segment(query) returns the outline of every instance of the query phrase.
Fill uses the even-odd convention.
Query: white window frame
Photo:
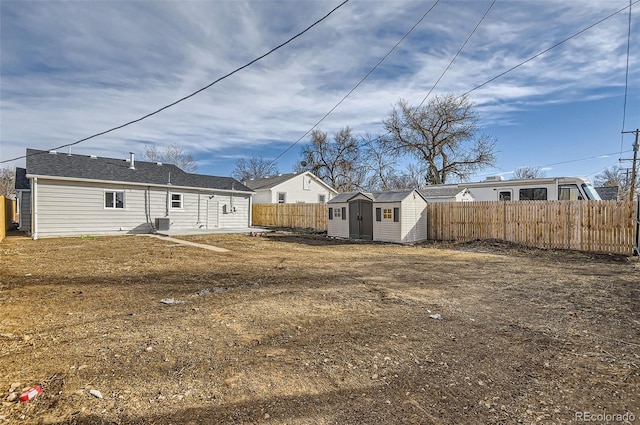
[[[282,204],[286,203],[286,192],[277,192],[277,203]],[[281,202],[280,198],[282,194],[282,200]]]
[[[319,194],[318,197],[318,203],[324,204],[325,202],[326,204],[326,195],[324,194]]]
[[[126,206],[126,201],[125,192],[121,190],[104,190],[104,196],[103,203],[104,209],[113,210],[124,210]],[[122,194],[122,206],[118,208],[117,197],[118,192]],[[107,206],[107,198],[110,193],[112,196],[112,206]]]
[[[174,210],[178,209],[181,210],[183,209],[184,201],[184,194],[180,193],[171,193],[170,196],[170,201],[171,209]],[[174,196],[178,196],[180,200],[174,200]],[[179,206],[174,206],[174,202],[179,202]]]
[[[307,191],[311,190],[311,177],[305,175],[304,177],[303,175],[303,190]]]

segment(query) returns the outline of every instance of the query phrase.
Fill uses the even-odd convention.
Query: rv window
[[[582,199],[577,185],[570,184],[572,185],[563,185],[559,186],[558,200],[578,200]]]
[[[528,188],[524,189],[519,189],[519,200],[547,200],[547,188]]]
[[[586,195],[587,199],[592,200],[602,200],[602,199],[598,193],[592,185],[583,183],[582,186],[581,184],[583,190]]]
[[[498,199],[501,201],[511,201],[511,191],[501,191],[500,193],[499,191],[499,195]]]

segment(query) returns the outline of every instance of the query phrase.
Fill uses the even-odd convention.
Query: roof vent
[[[49,153],[50,154],[56,155],[57,153],[58,152],[54,150],[50,150]]]
[[[129,169],[135,169],[135,165],[134,156],[135,156],[134,152],[130,152],[130,164]]]
[[[158,166],[162,166],[164,164],[162,162],[158,162],[156,163]]]
[[[90,159],[97,159],[97,156],[95,155],[90,155]]]

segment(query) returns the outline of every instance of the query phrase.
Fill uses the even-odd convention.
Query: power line
[[[298,139],[272,160],[269,165],[272,165],[281,157],[301,141],[322,122],[358,88],[387,58],[425,18],[438,3],[441,0],[437,0],[411,28],[408,32],[406,32],[403,36],[381,60],[350,90],[347,94],[318,121],[306,132]]]
[[[496,0],[493,0],[488,8],[475,27],[466,39],[453,58],[442,73],[426,95],[417,107],[416,109],[421,107],[426,100],[431,94],[437,85],[441,80],[453,64],[459,55],[476,31],[495,4]]]
[[[344,5],[351,0],[345,0],[330,11],[303,30],[279,45],[273,48],[264,54],[254,59],[242,66],[230,72],[207,85],[157,110],[147,114],[139,118],[126,123],[81,139],[77,141],[59,146],[50,150],[56,150],[75,145],[91,139],[114,131],[141,121],[159,113],[200,93],[208,89],[219,82],[252,65],[295,40],[323,21]],[[17,160],[28,157],[24,155],[18,157],[6,160],[0,161],[0,164]]]
[[[463,97],[476,90],[494,81],[512,71],[533,60],[555,48],[561,45],[594,27],[629,8],[634,4],[640,2],[640,0],[637,0],[625,7],[605,17],[583,29],[533,56],[501,73],[485,82],[477,86],[458,97]]]

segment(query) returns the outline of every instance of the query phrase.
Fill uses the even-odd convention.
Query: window
[[[310,190],[311,188],[311,178],[307,176],[304,176],[303,179],[303,190]]]
[[[511,191],[500,191],[498,197],[499,201],[511,201],[512,199],[511,195]]]
[[[524,189],[519,189],[519,200],[547,200],[547,188],[528,188]]]
[[[341,216],[341,209],[339,208],[335,208],[333,213],[335,218],[340,218]]]
[[[391,219],[392,217],[392,209],[384,209],[383,212],[383,218],[386,219]]]
[[[173,193],[175,194],[171,194],[171,208],[174,209],[182,209],[183,207],[183,195],[181,194],[177,194]]]
[[[400,214],[399,208],[398,207],[394,207],[393,210],[393,221],[395,222],[399,222]]]
[[[105,192],[105,208],[118,209],[124,209],[124,192],[113,191]]]
[[[278,192],[277,195],[278,199],[278,203],[281,204],[286,203],[286,193],[282,192]]]
[[[559,186],[558,199],[561,200],[581,200],[582,198],[577,185],[563,185]]]
[[[328,219],[331,220],[333,219],[333,208],[328,208]]]
[[[381,221],[382,219],[382,217],[381,208],[376,208],[376,221]]]
[[[326,201],[326,195],[322,194],[319,194],[318,197],[318,202],[321,203],[325,203]]]
[[[342,219],[345,220],[347,219],[346,208],[347,207],[343,207],[341,208],[342,212]]]

